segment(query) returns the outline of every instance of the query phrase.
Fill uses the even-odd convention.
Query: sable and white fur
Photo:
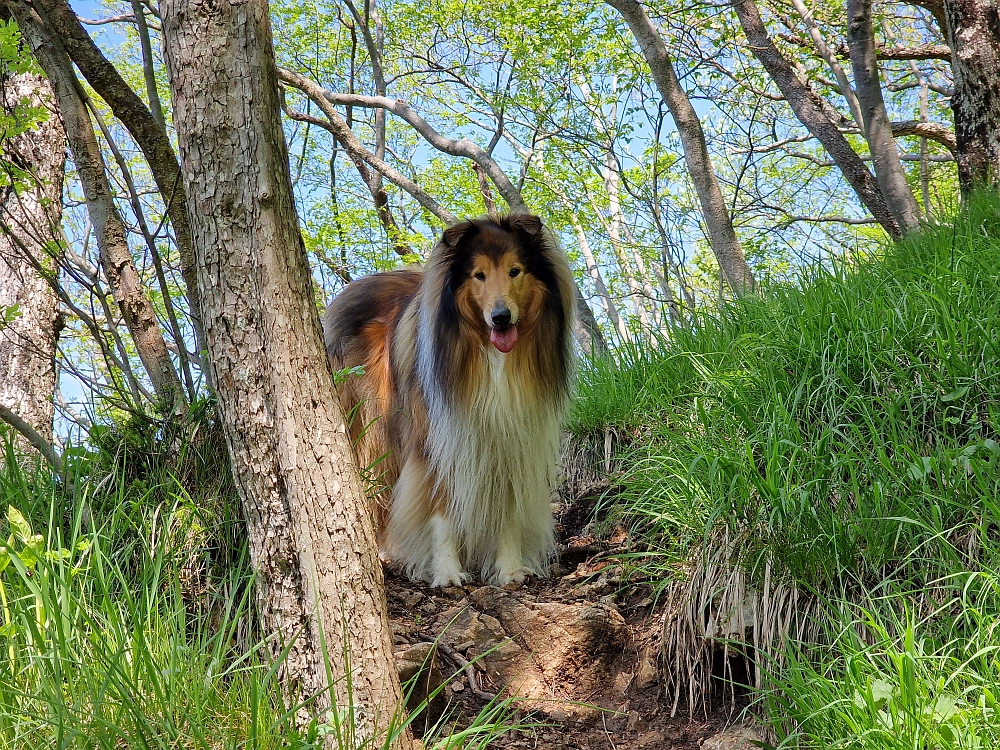
[[[466,221],[445,231],[422,272],[408,269],[370,276],[349,285],[331,304],[324,318],[326,345],[334,369],[364,365],[365,375],[345,381],[340,390],[345,409],[353,414],[352,433],[361,466],[375,465],[385,485],[396,484],[389,499],[384,491],[374,509],[383,554],[402,567],[408,576],[438,586],[457,585],[477,571],[486,582],[502,585],[522,581],[528,575],[544,576],[555,549],[550,501],[554,483],[561,425],[567,401],[572,364],[573,279],[566,256],[536,216],[516,215]]]

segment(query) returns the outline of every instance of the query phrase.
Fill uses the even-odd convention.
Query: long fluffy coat
[[[445,231],[423,270],[406,269],[368,276],[349,285],[330,305],[324,317],[326,345],[334,370],[363,366],[363,376],[348,376],[339,387],[361,465],[379,477],[385,488],[374,508],[383,552],[412,578],[438,585],[457,585],[475,570],[488,582],[502,584],[545,573],[554,548],[550,501],[555,475],[560,429],[567,402],[572,366],[573,279],[566,256],[536,216],[518,215],[468,220]]]

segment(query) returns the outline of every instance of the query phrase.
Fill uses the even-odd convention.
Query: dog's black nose
[[[495,327],[503,329],[509,326],[511,321],[511,312],[507,307],[500,309],[494,309],[492,312],[492,320]]]

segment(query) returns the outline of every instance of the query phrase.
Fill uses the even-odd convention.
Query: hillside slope
[[[614,435],[621,492],[604,505],[652,550],[636,562],[638,570],[659,580],[668,604],[662,657],[674,696],[694,706],[705,698],[709,672],[724,656],[719,643],[752,654],[759,712],[785,747],[855,747],[991,747],[1000,742],[1000,716],[996,716],[1000,607],[1000,200],[989,194],[975,200],[953,225],[934,227],[872,257],[853,258],[810,273],[800,284],[778,287],[698,318],[656,348],[630,347],[614,362],[597,363],[581,375],[572,427],[578,436]]]

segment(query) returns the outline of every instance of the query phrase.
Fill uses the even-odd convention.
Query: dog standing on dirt
[[[460,585],[473,571],[493,585],[523,582],[528,575],[544,576],[555,549],[550,499],[555,478],[560,430],[568,399],[573,361],[571,332],[574,307],[574,283],[566,255],[536,215],[513,215],[465,221],[446,230],[422,270],[408,268],[369,276],[351,283],[333,300],[324,317],[325,344],[334,369],[364,367],[364,375],[344,379],[339,388],[345,412],[352,415],[351,434],[361,467],[376,465],[386,485],[396,484],[389,500],[383,497],[375,511],[382,553],[403,568],[407,576],[438,586]]]

